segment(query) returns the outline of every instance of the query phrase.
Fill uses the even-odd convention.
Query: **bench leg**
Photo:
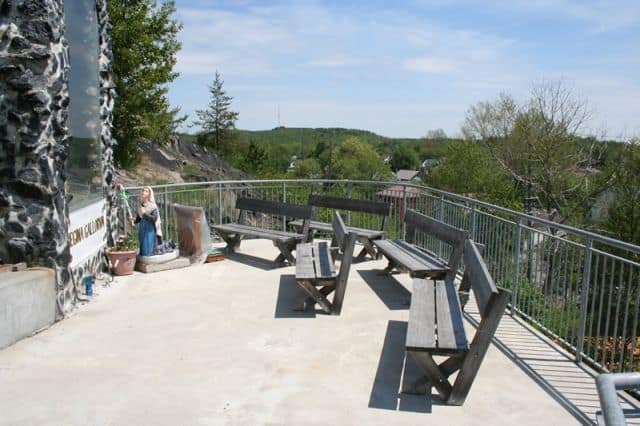
[[[280,253],[274,261],[274,262],[279,264],[284,263],[285,259],[287,261],[292,265],[295,265],[295,258],[292,253],[292,250],[295,249],[295,241],[292,245],[287,243],[283,243],[279,241],[273,241],[274,246],[276,246],[280,251]]]
[[[408,351],[425,373],[427,381],[431,383],[438,391],[443,400],[447,401],[451,393],[452,387],[447,378],[440,369],[438,365],[434,360],[431,354],[424,352],[412,351]]]
[[[233,234],[220,232],[220,235],[227,245],[226,244],[226,249],[232,253],[236,251],[240,246],[241,241],[242,239],[242,235],[240,234]]]
[[[310,296],[311,299],[320,306],[325,313],[331,314],[332,308],[332,304],[328,301],[326,297],[322,292],[326,286],[320,291],[312,284],[307,280],[299,280],[298,283]]]
[[[305,311],[316,304],[316,300],[310,296],[304,300],[302,304],[294,309],[296,311]],[[331,286],[323,286],[319,291],[325,298],[333,292],[335,288]]]
[[[359,241],[363,244],[363,248],[357,256],[357,259],[361,259],[365,258],[367,254],[371,256],[372,260],[377,258],[377,253],[375,248],[371,242],[368,238],[363,238]]]

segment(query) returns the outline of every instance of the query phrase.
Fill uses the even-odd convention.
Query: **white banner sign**
[[[69,216],[70,221],[69,232],[72,260],[70,266],[75,267],[91,256],[95,255],[100,249],[106,245],[106,229],[105,200],[101,200],[93,204],[71,212]]]

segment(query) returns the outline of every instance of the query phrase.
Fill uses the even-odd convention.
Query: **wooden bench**
[[[422,278],[426,277],[451,281],[455,278],[465,243],[468,238],[468,232],[454,227],[442,222],[424,215],[414,210],[407,210],[404,219],[406,226],[406,240],[379,240],[372,242],[388,260],[388,266],[384,269],[388,272],[395,268],[409,272],[412,277]],[[412,244],[416,239],[416,232],[420,232],[427,236],[433,237],[439,241],[449,245],[451,249],[448,261],[439,257],[433,253]]]
[[[391,208],[389,204],[380,202],[365,200],[360,200],[328,196],[314,195],[310,195],[308,203],[317,208],[328,208],[338,210],[342,212],[347,211],[365,213],[376,215],[381,217],[381,225],[379,229],[371,229],[349,226],[347,226],[347,230],[355,235],[357,239],[364,247],[356,257],[360,259],[363,258],[368,254],[374,259],[378,257],[376,250],[372,243],[373,241],[385,238]],[[333,231],[331,223],[312,220],[310,223],[310,229],[316,231],[329,232]],[[303,222],[299,220],[291,222],[291,226],[302,228]]]
[[[336,315],[340,314],[344,297],[356,239],[355,235],[348,231],[340,215],[335,211],[332,226],[339,251],[343,254],[338,274],[336,273],[333,253],[327,242],[318,242],[297,244],[296,252],[298,259],[296,266],[296,282],[310,295],[297,310],[305,310],[317,303],[326,313]],[[334,291],[332,303],[326,298]]]
[[[285,260],[294,265],[296,260],[292,253],[298,243],[306,241],[309,235],[309,222],[313,214],[313,206],[297,205],[264,200],[245,198],[238,198],[236,202],[236,209],[240,209],[238,223],[231,223],[212,226],[227,244],[227,249],[232,252],[239,248],[241,240],[246,236],[272,240],[274,245],[279,249],[280,253],[274,262],[282,264]],[[248,211],[303,219],[302,231],[298,233],[262,228],[245,224]]]
[[[428,384],[433,385],[446,403],[452,405],[462,405],[478,372],[479,368],[497,328],[511,295],[509,291],[497,287],[489,273],[478,249],[471,241],[467,240],[464,248],[465,282],[474,294],[481,320],[471,343],[469,345],[464,328],[463,317],[457,293],[452,282],[419,278],[414,279],[406,341],[406,350],[416,361],[423,371],[425,375],[409,386],[404,386],[404,393],[423,393]],[[447,356],[446,360],[437,364],[433,356]],[[449,376],[458,371],[453,386],[449,380]]]

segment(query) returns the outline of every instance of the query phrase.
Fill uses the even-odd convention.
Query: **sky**
[[[336,127],[364,129],[389,137],[423,137],[432,129],[442,128],[449,136],[458,136],[468,108],[478,102],[495,100],[501,92],[508,93],[523,103],[536,83],[561,81],[580,99],[586,100],[592,119],[581,129],[582,134],[618,139],[640,136],[640,0],[476,0],[258,1],[176,0],[177,18],[184,26],[179,36],[183,46],[176,59],[179,76],[169,87],[169,100],[193,121],[196,109],[205,109],[210,98],[208,90],[216,70],[221,73],[226,91],[233,98],[232,109],[239,112],[236,128],[255,130],[271,129],[279,125],[290,127]],[[197,128],[184,126],[181,130],[195,133]]]

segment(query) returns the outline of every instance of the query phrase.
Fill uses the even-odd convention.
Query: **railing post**
[[[351,198],[352,187],[353,183],[351,181],[347,181],[345,187],[345,198]],[[350,226],[351,224],[351,211],[347,211],[346,225]]]
[[[287,183],[283,181],[283,203],[286,203],[287,201],[286,184]],[[286,225],[287,217],[285,216],[283,216],[282,230],[285,232],[286,232]]]
[[[470,236],[473,241],[476,241],[476,222],[477,218],[476,205],[474,202],[471,207],[471,215],[470,232]]]
[[[167,187],[165,184],[163,193],[164,211],[163,232],[165,238],[169,238],[168,233],[168,194]]]
[[[514,272],[514,279],[510,313],[512,317],[517,308],[518,292],[520,281],[520,266],[521,246],[522,218],[518,218],[518,222],[516,224],[516,231],[514,245],[514,261],[515,265]],[[528,252],[527,255],[531,255]]]
[[[582,287],[580,313],[580,321],[577,339],[575,362],[581,362],[584,345],[584,341],[587,315],[587,306],[588,294],[590,283],[592,252],[593,240],[589,237],[586,242],[585,249],[586,250],[584,262]]]
[[[444,222],[444,194],[440,194],[440,205],[438,215],[438,219],[442,222]],[[438,255],[442,257],[443,255],[443,243],[439,239],[438,244]]]
[[[406,185],[403,185],[403,192],[402,207],[401,211],[402,211],[401,217],[402,223],[402,239],[406,241],[406,224],[404,220],[404,216],[406,215],[407,206],[407,202]]]
[[[218,218],[218,224],[222,224],[222,183],[218,183],[218,213],[219,211]]]

